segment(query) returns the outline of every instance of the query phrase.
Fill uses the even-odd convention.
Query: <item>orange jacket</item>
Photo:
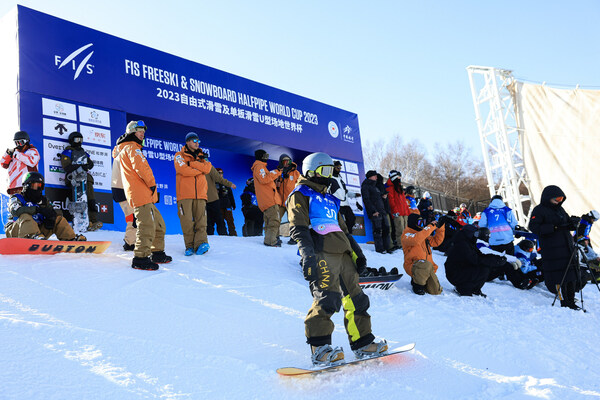
[[[210,172],[212,166],[210,162],[204,160],[200,161],[193,154],[185,150],[188,148],[184,145],[180,151],[175,154],[174,163],[176,174],[176,194],[178,200],[191,199],[202,199],[207,200],[207,181],[205,175]]]
[[[124,188],[128,202],[134,208],[142,206],[146,204],[158,202],[158,195],[156,189],[153,193],[150,187],[156,187],[155,179],[152,171],[145,157],[142,152],[142,146],[134,141],[124,141],[117,145],[113,151],[113,159],[117,156],[121,166],[121,174]]]
[[[255,184],[255,190],[259,208],[263,212],[274,205],[282,205],[282,199],[274,181],[280,176],[281,171],[275,170],[270,172],[267,168],[267,163],[262,161],[256,160],[252,166],[253,176]]]
[[[295,169],[289,172],[288,177],[284,179],[278,189],[282,199],[284,205],[286,201],[291,192],[294,190],[300,176],[299,170]]]
[[[409,276],[412,276],[412,267],[415,261],[420,260],[429,260],[434,266],[435,273],[439,267],[433,262],[432,253],[432,247],[437,247],[443,242],[445,234],[445,225],[436,229],[435,224],[430,224],[420,231],[416,231],[410,227],[406,227],[402,235],[401,241],[404,254],[404,269]],[[435,232],[435,236],[431,237],[432,232]]]

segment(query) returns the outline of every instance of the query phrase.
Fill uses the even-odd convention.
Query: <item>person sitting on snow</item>
[[[23,175],[22,184],[22,192],[11,195],[9,200],[8,209],[11,219],[5,226],[6,238],[19,238],[40,239],[44,240],[55,234],[59,240],[74,241],[85,241],[86,237],[82,235],[76,235],[72,228],[64,217],[57,214],[52,205],[43,194],[44,186],[44,176],[38,172],[29,172]]]
[[[531,240],[525,239],[519,242],[515,248],[515,256],[520,260],[521,264],[520,271],[524,274],[525,278],[530,280],[530,283],[526,289],[530,289],[538,283],[543,281],[543,275],[538,265],[541,265],[541,259],[538,258],[538,254],[535,249],[535,243]]]
[[[411,214],[408,218],[407,227],[404,231],[401,241],[404,254],[404,269],[411,278],[411,285],[414,293],[420,295],[427,293],[434,295],[438,295],[442,293],[442,288],[436,275],[438,267],[433,261],[432,252],[432,247],[438,246],[443,242],[445,234],[445,228],[442,221],[435,221],[427,225],[424,218],[417,214]]]
[[[583,237],[578,241],[579,260],[581,268],[590,272],[584,275],[582,270],[582,277],[588,276],[590,282],[600,283],[600,255],[594,251],[590,243],[589,238]]]

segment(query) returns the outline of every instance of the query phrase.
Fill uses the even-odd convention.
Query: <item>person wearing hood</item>
[[[387,199],[383,197],[383,194],[387,195],[385,188],[381,191],[377,181],[379,174],[373,170],[369,170],[366,174],[366,178],[361,185],[361,193],[366,213],[371,221],[373,232],[373,236],[376,252],[380,253],[393,252],[393,245],[391,241],[390,233],[389,212],[385,205]]]
[[[457,233],[447,252],[447,258],[445,262],[445,273],[448,280],[451,284],[455,286],[456,292],[461,296],[470,296],[475,295],[487,297],[481,290],[487,280],[492,268],[504,266],[507,262],[506,258],[495,254],[484,254],[477,245],[477,240],[487,241],[490,231],[486,228],[477,228],[473,225],[467,224]]]
[[[19,131],[14,134],[14,141],[15,147],[7,149],[0,162],[2,167],[8,170],[8,178],[9,182],[7,192],[8,195],[19,193],[23,190],[21,184],[24,175],[28,172],[37,172],[39,162],[41,157],[37,148],[30,143],[30,138],[27,132],[23,131]]]
[[[71,188],[72,184],[68,176],[79,168],[82,168],[86,173],[87,177],[86,186],[87,202],[89,221],[88,231],[95,231],[102,227],[102,222],[98,221],[94,191],[93,187],[94,181],[93,176],[88,172],[95,166],[89,154],[82,148],[83,136],[80,132],[74,131],[68,136],[69,144],[60,155],[62,167],[65,172],[65,182],[67,187]]]
[[[281,174],[276,183],[280,195],[282,200],[282,204],[280,207],[280,216],[282,219],[286,211],[285,204],[287,198],[291,192],[292,192],[296,185],[300,176],[300,173],[297,169],[297,164],[293,162],[292,158],[288,155],[284,153],[279,158],[278,170],[281,170]],[[290,237],[288,244],[292,245],[296,244],[294,240]]]
[[[408,215],[410,214],[401,180],[401,173],[395,170],[391,170],[389,173],[389,178],[386,183],[386,188],[388,195],[388,201],[390,205],[392,219],[394,226],[396,244],[400,247],[401,243],[402,234],[407,225]]]
[[[242,211],[245,221],[242,230],[243,236],[261,236],[263,231],[263,214],[259,207],[255,191],[254,180],[253,178],[249,178],[246,182],[246,186],[240,196],[242,204]]]
[[[185,247],[184,255],[189,256],[196,254],[200,255],[206,253],[210,247],[208,242],[206,206],[207,200],[207,186],[206,175],[211,171],[212,165],[209,161],[205,160],[205,155],[200,146],[199,136],[193,132],[189,132],[185,138],[185,143],[179,152],[175,154],[174,163],[176,174],[176,186],[177,206]]]
[[[434,295],[438,295],[442,293],[442,288],[436,274],[438,267],[433,261],[432,252],[432,247],[437,247],[443,242],[445,234],[445,227],[441,221],[435,221],[427,225],[425,219],[421,216],[417,214],[412,214],[408,216],[407,226],[402,237],[402,247],[404,254],[404,269],[411,278],[411,285],[415,294],[422,295],[426,293]]]
[[[513,210],[506,206],[500,195],[493,196],[489,205],[481,214],[481,218],[478,225],[480,227],[487,227],[490,231],[490,237],[489,244],[492,249],[501,252],[505,252],[510,255],[514,255],[514,231],[517,224],[517,220]]]
[[[359,286],[359,272],[366,270],[367,262],[360,247],[348,232],[346,225],[339,212],[340,200],[328,192],[334,168],[333,161],[329,155],[320,152],[308,155],[303,161],[302,170],[303,174],[294,190],[288,198],[286,203],[292,238],[297,241],[304,278],[310,283],[310,289],[314,299],[305,321],[305,333],[310,346],[313,365],[330,365],[344,362],[344,353],[340,347],[331,347],[334,324],[330,318],[344,306],[344,323],[351,348],[358,359],[385,353],[388,347],[386,340],[376,340],[371,331],[371,319],[368,313],[369,299]]]
[[[7,238],[25,238],[43,240],[47,239],[55,234],[59,240],[72,241],[86,241],[86,237],[75,233],[65,218],[57,214],[49,200],[43,195],[44,187],[44,176],[36,171],[24,173],[21,184],[22,192],[11,194],[8,204],[8,209],[10,221],[4,227]]]
[[[542,268],[546,286],[550,292],[559,295],[561,306],[573,309],[579,309],[575,302],[575,292],[582,288],[581,279],[576,273],[575,258],[571,256],[575,248],[574,238],[571,232],[578,228],[580,218],[568,215],[562,206],[566,199],[565,193],[558,186],[550,185],[544,188],[541,195],[540,203],[533,209],[529,224],[529,230],[538,237],[540,252],[542,256]]]
[[[334,163],[334,169],[332,179],[333,179],[330,191],[332,194],[340,200],[340,212],[351,235],[356,221],[356,217],[348,200],[350,198],[357,198],[361,197],[361,194],[348,190],[344,181],[341,176],[342,166],[342,162],[337,159]],[[357,206],[361,206],[358,203]]]
[[[281,195],[277,188],[275,181],[281,176],[282,170],[278,169],[270,171],[266,168],[269,155],[265,150],[260,149],[255,151],[255,161],[251,168],[253,175],[258,205],[260,209],[263,213],[265,229],[264,245],[272,247],[281,247],[281,241],[279,238],[279,230],[281,218],[280,212],[280,208],[283,204]]]
[[[458,223],[456,214],[452,209],[446,213],[448,214],[443,215],[437,220],[445,226],[445,233],[443,242],[438,246],[433,248],[446,254],[450,246],[455,235],[462,229],[462,225]]]
[[[434,214],[434,210],[431,193],[426,190],[423,194],[421,199],[419,200],[418,207],[420,214],[425,220],[426,224],[429,224],[434,221],[435,217]]]
[[[147,127],[142,120],[129,122],[126,128],[126,132],[117,141],[117,153],[122,153],[118,159],[120,163],[122,180],[126,197],[130,205],[134,210],[134,216],[137,222],[136,238],[132,268],[147,270],[158,270],[158,263],[168,263],[172,261],[171,257],[165,254],[165,243],[164,239],[166,231],[164,219],[155,205],[159,201],[155,179],[151,168],[142,151],[143,142]]]

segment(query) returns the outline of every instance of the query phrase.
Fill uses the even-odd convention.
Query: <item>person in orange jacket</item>
[[[408,275],[412,277],[411,282],[413,292],[419,295],[423,295],[427,293],[434,295],[438,295],[442,293],[442,289],[436,274],[438,267],[433,261],[432,254],[432,248],[440,245],[444,241],[445,228],[442,222],[433,222],[429,225],[425,225],[425,220],[419,214],[410,214],[408,217],[407,227],[404,231],[401,241],[404,254],[404,268]]]
[[[117,152],[122,153],[119,159],[123,184],[127,200],[133,209],[137,224],[136,238],[132,268],[147,270],[158,270],[158,264],[171,262],[172,258],[164,253],[165,244],[164,239],[166,228],[164,220],[154,204],[158,201],[155,178],[146,158],[142,152],[142,146],[147,127],[142,120],[129,122],[126,128],[126,132],[117,140]]]
[[[207,202],[207,181],[205,175],[211,171],[212,165],[209,161],[205,160],[205,155],[200,147],[200,141],[197,134],[189,131],[185,138],[185,144],[179,152],[175,154],[174,163],[176,174],[176,189],[178,213],[185,244],[185,256],[196,254],[200,255],[206,253],[210,247],[208,242],[206,206]]]
[[[292,158],[285,153],[280,156],[278,168],[282,171],[280,176],[276,182],[276,185],[281,196],[283,205],[280,208],[280,216],[282,219],[286,211],[285,203],[287,198],[295,188],[301,173],[297,169],[297,164],[293,162]],[[296,244],[296,241],[290,237],[288,244],[292,245]]]
[[[255,161],[251,168],[253,172],[256,193],[259,209],[264,212],[265,234],[264,242],[265,246],[280,247],[282,242],[279,238],[279,230],[281,217],[280,214],[280,208],[283,204],[281,196],[277,189],[275,182],[281,174],[282,170],[278,169],[271,171],[267,170],[267,161],[270,155],[265,151],[261,149],[255,151]]]

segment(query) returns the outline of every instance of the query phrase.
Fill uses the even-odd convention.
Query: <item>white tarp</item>
[[[536,204],[540,202],[540,196],[544,186],[557,185],[564,191],[567,197],[564,207],[569,214],[579,216],[593,209],[600,210],[600,90],[558,89],[545,86],[518,82],[516,86],[515,101],[517,108],[517,116],[524,131],[523,140],[523,153],[525,164],[530,181],[531,196]],[[592,230],[592,240],[597,250],[600,243],[600,221]]]

